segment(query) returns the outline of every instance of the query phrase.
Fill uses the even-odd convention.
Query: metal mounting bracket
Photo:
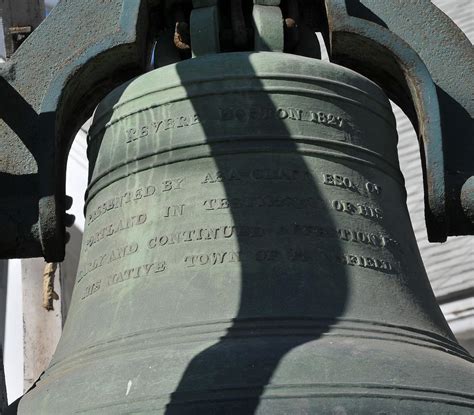
[[[147,1],[123,0],[98,1],[94,0],[61,1],[45,21],[26,40],[7,63],[0,65],[0,189],[0,228],[2,232],[0,246],[0,258],[44,256],[50,262],[61,261],[64,255],[65,237],[64,219],[65,209],[65,171],[67,154],[75,134],[102,97],[116,86],[145,71],[149,15],[147,11]]]
[[[60,2],[46,20],[31,34],[6,64],[0,64],[0,213],[0,258],[44,256],[49,262],[61,261],[64,255],[65,235],[65,170],[68,151],[76,132],[101,99],[116,86],[147,70],[155,27],[152,21],[166,2],[158,0],[72,0]],[[325,0],[331,58],[333,62],[352,68],[379,83],[410,117],[417,129],[425,162],[425,192],[427,203],[427,224],[431,240],[443,240],[449,235],[474,233],[472,181],[474,174],[473,105],[471,100],[474,78],[473,47],[459,29],[429,1]],[[218,0],[194,0],[194,7],[216,7]],[[279,6],[279,0],[254,0],[255,5],[265,7]]]
[[[420,143],[424,170],[426,217],[429,240],[434,241],[443,241],[450,235],[474,234],[474,225],[467,213],[473,211],[474,197],[467,189],[469,177],[474,176],[473,104],[472,95],[474,88],[474,50],[471,43],[454,23],[428,0],[407,1],[395,0],[390,2],[375,0],[325,0],[326,5],[331,61],[353,69],[378,83],[405,112],[416,128]]]

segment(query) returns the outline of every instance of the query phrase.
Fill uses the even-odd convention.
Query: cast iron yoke
[[[147,71],[155,41],[159,41],[170,15],[179,23],[178,10],[193,9],[190,30],[194,54],[220,51],[220,43],[230,37],[237,47],[245,48],[249,33],[239,25],[237,0],[231,0],[232,14],[230,35],[216,13],[217,0],[170,1],[150,0],[70,1],[60,2],[47,19],[28,38],[6,64],[0,64],[0,137],[1,141],[0,170],[1,201],[0,206],[0,258],[44,256],[48,261],[60,261],[64,258],[65,232],[65,175],[67,155],[74,136],[101,99],[116,86]],[[305,20],[306,30],[323,32],[332,62],[351,68],[378,83],[405,112],[415,126],[420,143],[424,173],[427,227],[431,241],[443,241],[450,235],[474,234],[474,147],[472,118],[474,111],[471,95],[474,88],[473,48],[469,41],[455,24],[429,1],[327,0],[299,1],[301,16],[317,16]],[[285,48],[290,47],[298,53],[297,44],[304,41],[292,30],[298,23],[298,14],[293,1],[284,2]],[[280,0],[254,0],[254,4],[262,6],[260,20],[272,19],[269,7],[280,5]],[[187,49],[186,37],[177,27],[171,34],[179,48]],[[167,60],[158,47],[156,59]]]

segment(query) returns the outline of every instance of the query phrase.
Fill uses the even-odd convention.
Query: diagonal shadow
[[[1,160],[0,182],[2,186],[2,199],[7,201],[0,209],[0,227],[4,227],[3,252],[4,257],[25,257],[42,254],[40,244],[31,237],[31,229],[37,227],[40,214],[39,207],[42,198],[51,197],[55,194],[56,184],[53,179],[55,164],[50,162],[54,154],[54,149],[45,145],[45,137],[54,136],[56,114],[52,111],[38,114],[34,109],[8,81],[0,76],[0,118],[14,134],[9,139],[6,126],[0,126],[1,157],[6,157]],[[19,165],[21,170],[16,172]]]
[[[4,78],[0,76],[0,117],[20,138],[22,142],[31,153],[34,154],[34,138],[35,128],[37,125],[39,116],[31,106]]]
[[[6,131],[6,126],[0,126],[0,162],[2,170],[0,174],[0,181],[2,188],[2,198],[8,202],[0,206],[0,227],[4,231],[3,238],[4,257],[22,256],[25,252],[29,252],[31,242],[23,240],[23,234],[28,234],[32,227],[37,223],[39,215],[38,204],[36,197],[40,181],[38,172],[42,167],[37,159],[34,139],[38,126],[39,116],[27,101],[0,75],[0,119],[18,136],[20,143],[11,142],[1,133]],[[29,169],[29,174],[12,174],[10,170],[22,165]],[[32,161],[27,165],[28,158]]]
[[[273,413],[276,407],[285,408],[285,399],[262,399],[267,390],[280,391],[280,398],[291,383],[305,383],[299,376],[305,366],[316,371],[323,370],[310,360],[318,353],[318,339],[329,331],[344,311],[348,292],[346,271],[343,265],[329,260],[342,255],[338,239],[327,238],[326,230],[336,230],[331,215],[323,203],[319,183],[323,173],[318,166],[318,157],[303,153],[304,144],[292,138],[287,119],[281,119],[283,108],[298,107],[298,92],[271,94],[265,92],[265,78],[251,62],[251,54],[222,54],[212,58],[196,58],[204,64],[206,59],[213,59],[216,65],[234,55],[240,55],[239,69],[234,71],[229,64],[222,74],[230,78],[237,72],[243,76],[236,80],[233,94],[219,94],[220,85],[216,83],[216,95],[194,98],[191,79],[196,79],[190,60],[176,65],[182,84],[188,85],[188,96],[201,122],[215,168],[224,179],[210,187],[208,199],[225,199],[228,208],[223,215],[231,220],[236,229],[261,229],[262,238],[250,238],[242,233],[238,237],[239,264],[226,264],[221,268],[222,278],[231,281],[240,280],[240,302],[238,311],[229,322],[226,333],[219,341],[196,354],[189,363],[166,409],[166,415],[189,414],[240,414]],[[294,350],[311,342],[311,353],[289,357]],[[213,122],[206,122],[217,107],[220,112],[220,128]],[[294,401],[286,409],[299,413]],[[209,215],[207,225],[212,225],[213,216]],[[287,73],[292,73],[292,66],[287,66]]]
[[[385,28],[388,28],[387,24],[378,16],[358,0],[347,0],[346,5],[347,11],[350,16],[355,17],[375,23]]]

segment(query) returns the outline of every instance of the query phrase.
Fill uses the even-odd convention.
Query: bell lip
[[[147,88],[147,94],[160,92],[199,82],[208,82],[228,79],[233,77],[238,78],[248,78],[253,76],[257,73],[263,78],[270,75],[275,75],[293,77],[313,75],[313,78],[325,83],[336,84],[340,87],[360,93],[391,113],[392,111],[389,100],[382,88],[366,77],[348,68],[329,62],[307,57],[279,52],[230,52],[197,57],[159,68],[146,73],[134,78],[111,91],[98,105],[94,114],[94,119],[89,132],[89,138],[95,135],[108,124],[103,119],[111,120],[110,114],[116,111],[121,107],[143,97],[143,93],[136,92]],[[318,73],[312,75],[310,70],[318,68]]]

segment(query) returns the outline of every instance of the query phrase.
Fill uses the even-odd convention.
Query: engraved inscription
[[[251,121],[274,120],[290,119],[300,121],[303,119],[303,110],[292,108],[281,108],[254,106],[248,107],[228,107],[219,109],[220,119],[222,121],[239,121],[244,122]]]
[[[293,208],[297,209],[316,208],[318,207],[320,203],[317,199],[310,197],[297,197],[283,196],[265,195],[258,198],[227,198],[209,199],[204,201],[203,205],[206,210],[212,211],[226,209],[253,208],[257,208],[261,207],[268,208]]]
[[[105,253],[100,255],[92,261],[87,263],[78,273],[78,282],[80,282],[85,276],[99,268],[103,266],[111,263],[128,256],[135,254],[138,250],[139,246],[136,242],[117,248]]]
[[[219,265],[242,262],[245,259],[252,259],[260,263],[268,263],[286,261],[304,263],[318,263],[322,261],[328,261],[335,264],[340,264],[348,266],[353,266],[370,269],[389,274],[395,273],[394,266],[388,261],[372,257],[359,255],[346,254],[342,256],[334,255],[330,253],[318,250],[314,251],[303,249],[290,249],[282,251],[274,249],[263,249],[251,254],[250,252],[242,253],[239,251],[225,251],[188,255],[184,257],[184,263],[187,268],[204,267],[211,267]]]
[[[310,115],[311,117],[310,121],[322,124],[325,124],[330,126],[343,127],[344,121],[341,117],[334,115],[335,114],[320,112],[322,111],[316,112],[310,111]]]
[[[191,242],[222,240],[237,238],[241,239],[246,238],[254,238],[292,236],[315,238],[316,237],[338,239],[350,243],[367,245],[379,248],[385,248],[391,244],[400,245],[396,241],[385,235],[348,229],[341,229],[335,230],[314,225],[310,225],[293,224],[288,226],[282,225],[275,228],[265,228],[257,226],[241,226],[225,225],[216,227],[198,228],[190,230],[186,230],[155,236],[148,241],[148,248],[151,249]]]
[[[277,250],[259,250],[261,251],[257,251],[255,258],[257,262],[276,262],[281,260],[282,254]]]
[[[384,247],[392,240],[388,238],[383,235],[379,235],[367,232],[356,231],[349,229],[339,229],[338,232],[339,237],[341,240],[368,245],[376,247]]]
[[[350,202],[336,200],[332,202],[333,208],[337,211],[347,213],[351,215],[359,215],[370,218],[379,219],[383,219],[383,211],[379,208],[369,206],[364,204],[358,203],[354,204]]]
[[[359,189],[360,185],[355,184],[350,178],[345,176],[336,174],[324,173],[323,176],[323,182],[325,185],[337,187],[345,189],[363,194],[376,195],[380,195],[382,192],[382,187],[372,182],[365,182],[364,186],[366,191],[360,192]]]
[[[214,252],[206,254],[189,255],[184,258],[184,262],[186,267],[190,268],[198,266],[212,266],[230,263],[240,262],[240,252],[228,251],[222,252]]]
[[[118,209],[132,202],[140,201],[149,197],[155,195],[157,190],[155,186],[148,186],[146,187],[141,187],[132,191],[128,191],[123,194],[119,196],[114,197],[102,203],[94,210],[87,214],[87,224],[89,225],[104,214],[112,210]]]
[[[342,256],[341,261],[343,264],[351,266],[356,266],[364,268],[368,268],[383,272],[390,273],[394,272],[394,268],[391,263],[387,261],[360,255],[352,255],[349,254]]]
[[[124,230],[130,229],[137,226],[142,225],[147,221],[147,214],[140,214],[135,216],[132,216],[126,219],[122,219],[118,221],[108,225],[102,228],[87,239],[85,245],[86,250],[90,248],[100,241],[110,237]]]
[[[275,169],[260,168],[247,171],[239,171],[235,169],[231,169],[227,171],[223,171],[223,170],[207,173],[201,182],[201,184],[210,184],[226,182],[233,182],[245,180],[254,182],[255,181],[288,181],[311,180],[311,174],[308,170],[288,169]]]
[[[333,263],[337,263],[337,257],[329,252],[321,251],[323,250],[299,249],[290,248],[282,251],[278,250],[271,250],[267,249],[256,251],[255,260],[260,263],[275,262],[285,261],[303,263],[318,263],[324,261],[328,261]]]
[[[241,180],[241,176],[239,172],[233,168],[228,171],[221,171],[211,172],[207,173],[203,180],[202,179],[201,184],[209,184],[225,182],[236,181]]]
[[[279,230],[278,235],[294,235],[314,237],[337,238],[343,241],[358,244],[368,245],[379,248],[384,248],[390,245],[399,245],[399,243],[393,239],[385,235],[349,229],[337,229],[336,231],[330,228],[324,228],[312,225],[300,225],[296,224],[291,227],[281,227]]]
[[[83,296],[80,298],[83,300],[88,297],[94,294],[100,290],[102,282],[101,280],[98,281],[93,283],[85,288]]]
[[[222,122],[235,121],[242,122],[272,120],[287,120],[320,124],[338,129],[344,129],[349,123],[339,115],[317,110],[308,110],[299,108],[267,107],[251,106],[249,107],[233,107],[219,108],[218,119]],[[125,143],[130,144],[149,137],[154,136],[169,130],[176,130],[193,126],[202,123],[197,113],[196,114],[180,115],[150,122],[146,124],[127,129],[125,135]]]
[[[229,226],[231,225],[212,228],[199,228],[172,233],[153,237],[149,240],[148,245],[150,249],[189,242],[224,239],[229,239],[234,237],[245,238],[259,238],[265,235],[265,231],[262,227],[239,226]]]
[[[165,208],[164,218],[174,217],[178,217],[183,216],[184,212],[184,209],[185,205],[177,205],[173,206],[169,206]]]
[[[193,114],[191,115],[180,115],[175,117],[154,121],[146,125],[131,128],[126,131],[126,138],[125,142],[129,144],[141,139],[159,134],[160,132],[175,129],[179,129],[192,126],[201,123],[197,114]]]
[[[327,228],[322,227],[314,225],[298,224],[297,223],[287,226],[283,225],[279,226],[275,232],[277,236],[300,236],[317,237],[315,236],[324,237],[334,237],[337,235],[333,229]]]
[[[158,274],[163,272],[167,269],[167,265],[165,261],[159,262],[150,263],[142,265],[121,271],[115,273],[106,277],[106,285],[111,286],[119,284],[127,281],[132,279],[136,279],[149,276],[154,274]]]
[[[167,268],[166,262],[154,262],[152,263],[144,264],[111,274],[100,280],[96,281],[84,288],[83,294],[81,298],[83,300],[100,291],[113,286],[130,281],[163,273]]]
[[[351,180],[347,177],[341,175],[331,174],[323,174],[323,183],[329,186],[333,186],[354,191],[357,191],[357,189]]]
[[[156,187],[151,185],[150,186],[142,187],[126,192],[118,196],[113,197],[100,204],[99,206],[87,214],[87,224],[89,225],[108,212],[124,207],[133,202],[141,201],[155,195],[159,192],[165,193],[171,191],[183,189],[184,182],[184,178],[173,178],[162,181],[161,186]]]
[[[255,259],[256,261],[261,263],[274,262],[286,261],[295,262],[319,262],[323,260],[329,260],[330,262],[334,262],[336,258],[324,252],[318,251],[311,251],[303,249],[289,249],[285,251],[273,250],[261,250],[256,252]]]
[[[395,272],[394,268],[390,262],[372,257],[357,255],[346,254],[341,257],[332,255],[326,252],[318,251],[313,252],[305,249],[288,249],[287,251],[269,250],[261,250],[256,253],[255,259],[259,262],[277,262],[287,260],[292,262],[307,263],[312,263],[326,261],[351,266],[356,266],[371,269],[385,273],[393,273]]]
[[[220,121],[238,121],[242,122],[272,120],[289,120],[322,124],[340,129],[344,127],[347,122],[340,116],[334,114],[321,111],[307,110],[299,108],[283,107],[276,108],[272,107],[261,107],[252,106],[248,107],[234,107],[220,108]]]
[[[312,253],[304,249],[290,249],[286,252],[289,261],[294,262],[306,263],[307,262],[318,262],[322,260],[329,260],[330,262],[334,262],[334,258],[328,254],[323,254],[323,256],[321,252]]]
[[[380,195],[382,192],[382,187],[376,184],[371,182],[367,182],[365,186],[367,191],[371,194]]]
[[[310,172],[306,170],[290,169],[273,169],[260,168],[249,171],[249,178],[254,181],[287,181],[308,180],[312,180]]]
[[[168,192],[176,190],[180,190],[183,189],[184,178],[175,178],[177,179],[172,179],[166,180],[162,182],[162,191],[164,192]]]

